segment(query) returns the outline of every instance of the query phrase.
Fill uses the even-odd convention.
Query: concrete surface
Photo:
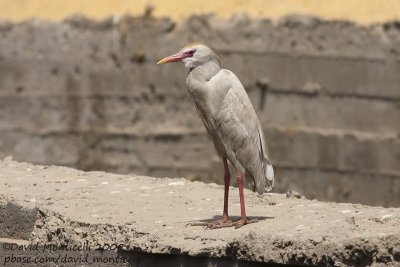
[[[155,64],[159,59],[176,51],[189,42],[202,41],[213,47],[223,60],[223,66],[235,72],[243,83],[255,107],[267,136],[268,144],[277,177],[276,192],[285,192],[292,188],[308,197],[325,200],[388,206],[400,206],[400,56],[400,29],[397,21],[363,26],[346,21],[329,21],[307,16],[289,16],[278,20],[254,19],[241,14],[228,19],[205,15],[190,17],[180,23],[166,18],[116,16],[100,21],[91,20],[81,16],[71,16],[60,22],[50,22],[36,19],[17,23],[0,21],[0,157],[11,155],[17,160],[43,164],[63,165],[85,170],[101,170],[124,174],[132,172],[157,177],[182,177],[221,184],[222,166],[187,93],[185,83],[186,69],[178,64],[161,67]]]
[[[328,266],[391,266],[400,264],[400,208],[371,207],[355,204],[345,204],[308,200],[297,193],[279,194],[272,193],[260,196],[245,189],[245,198],[248,216],[252,218],[259,218],[260,222],[237,229],[206,230],[200,227],[184,227],[187,223],[197,221],[209,221],[220,217],[223,201],[223,186],[193,182],[183,179],[157,178],[131,175],[120,175],[101,172],[86,172],[64,167],[35,165],[13,161],[9,158],[0,162],[0,204],[0,243],[9,245],[13,243],[47,246],[47,250],[39,250],[42,256],[73,253],[67,257],[91,255],[109,256],[124,255],[131,259],[131,266],[147,266],[148,261],[163,259],[172,264],[182,263],[215,266],[226,266],[230,264],[245,266],[257,263],[282,264],[308,264]],[[240,213],[237,189],[230,188],[230,216],[237,219]],[[51,243],[58,248],[62,245],[70,248],[74,245],[92,249],[79,251],[49,250]],[[13,252],[15,258],[18,253],[33,256],[35,250],[5,251],[3,246],[2,262]],[[103,252],[93,248],[104,248]]]

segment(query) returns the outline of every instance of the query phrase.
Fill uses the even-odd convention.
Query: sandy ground
[[[353,204],[326,203],[297,197],[271,193],[260,196],[246,189],[245,194],[247,211],[249,218],[259,218],[260,222],[237,229],[231,228],[212,230],[206,230],[200,227],[184,227],[189,222],[214,220],[220,218],[223,202],[223,187],[215,184],[206,184],[199,182],[190,182],[184,179],[155,178],[132,175],[118,175],[99,172],[85,172],[63,167],[51,167],[39,166],[7,160],[0,162],[1,175],[0,192],[0,212],[13,204],[28,210],[35,207],[39,210],[32,233],[28,233],[32,242],[81,243],[87,241],[93,243],[116,243],[153,253],[166,253],[220,257],[232,257],[244,260],[281,263],[294,262],[294,263],[333,264],[339,266],[349,264],[370,264],[400,261],[400,209],[394,208],[371,207]],[[240,214],[238,193],[236,188],[230,188],[230,214],[235,220]],[[15,221],[29,223],[28,219],[18,219],[18,211],[11,214],[4,214],[9,218],[15,217]],[[1,237],[12,238],[8,236],[3,232]],[[10,228],[2,224],[2,230]]]
[[[180,20],[192,14],[207,13],[215,13],[219,16],[228,17],[236,13],[246,13],[254,17],[269,17],[275,19],[287,14],[296,13],[309,14],[323,17],[329,19],[346,19],[364,23],[379,22],[396,19],[400,19],[400,1],[394,0],[338,0],[334,1],[322,0],[253,0],[249,1],[241,0],[225,0],[207,1],[187,0],[183,1],[177,0],[130,0],[67,0],[0,0],[0,17],[16,20],[22,20],[33,17],[37,17],[54,20],[60,20],[68,15],[76,13],[82,13],[90,17],[100,19],[112,15],[130,14],[137,15],[143,14],[145,9],[149,4],[154,6],[154,16],[165,16]]]

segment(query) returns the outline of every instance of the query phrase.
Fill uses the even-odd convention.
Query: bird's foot
[[[210,222],[204,222],[190,223],[186,224],[186,228],[188,226],[201,226],[205,228],[206,229],[216,229],[215,226],[227,223],[231,223],[232,221],[226,218],[222,218],[222,219],[216,221]]]
[[[206,223],[192,223],[185,225],[188,226],[202,226],[206,229],[218,229],[228,227],[232,227],[234,226],[236,230],[244,225],[258,222],[258,219],[256,219],[250,220],[246,218],[247,219],[241,219],[237,221],[233,221],[226,219],[225,220],[223,219],[212,222]]]
[[[216,229],[228,227],[232,227],[234,226],[236,230],[244,225],[258,222],[258,219],[256,219],[250,220],[246,218],[247,219],[241,219],[237,221],[232,221],[224,223],[217,225],[215,225],[209,229]]]

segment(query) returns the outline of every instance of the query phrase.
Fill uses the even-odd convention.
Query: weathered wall
[[[276,191],[297,190],[309,197],[316,197],[323,200],[348,201],[387,206],[400,205],[400,27],[398,21],[365,27],[342,21],[324,21],[314,18],[294,16],[275,21],[250,19],[245,16],[236,16],[229,20],[223,20],[210,16],[194,16],[179,24],[167,19],[156,19],[149,17],[114,17],[98,23],[75,15],[59,23],[33,20],[20,23],[0,22],[0,156],[13,155],[15,159],[39,163],[73,166],[85,170],[105,170],[121,173],[133,172],[155,176],[181,176],[221,182],[222,168],[185,89],[186,70],[180,65],[159,66],[154,63],[159,59],[176,51],[189,42],[202,41],[212,46],[223,59],[224,67],[234,71],[247,89],[265,130],[278,181]]]

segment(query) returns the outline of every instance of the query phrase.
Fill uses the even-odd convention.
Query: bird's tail
[[[268,158],[264,157],[262,161],[262,172],[260,172],[258,177],[260,177],[260,179],[254,179],[252,185],[250,182],[249,186],[254,190],[252,191],[257,191],[260,195],[267,191],[267,192],[272,190],[274,186],[274,171],[273,167]]]
[[[273,189],[274,185],[274,170],[272,165],[269,160],[266,160],[265,174],[264,172],[265,178],[265,189],[266,191],[270,191]]]
[[[274,183],[274,170],[272,165],[269,159],[268,149],[267,148],[265,138],[261,128],[261,126],[259,126],[259,137],[261,145],[261,149],[260,154],[262,162],[263,174],[262,180],[261,178],[262,184],[264,186],[259,186],[258,192],[261,194],[266,190],[266,191],[270,191],[273,189]]]

